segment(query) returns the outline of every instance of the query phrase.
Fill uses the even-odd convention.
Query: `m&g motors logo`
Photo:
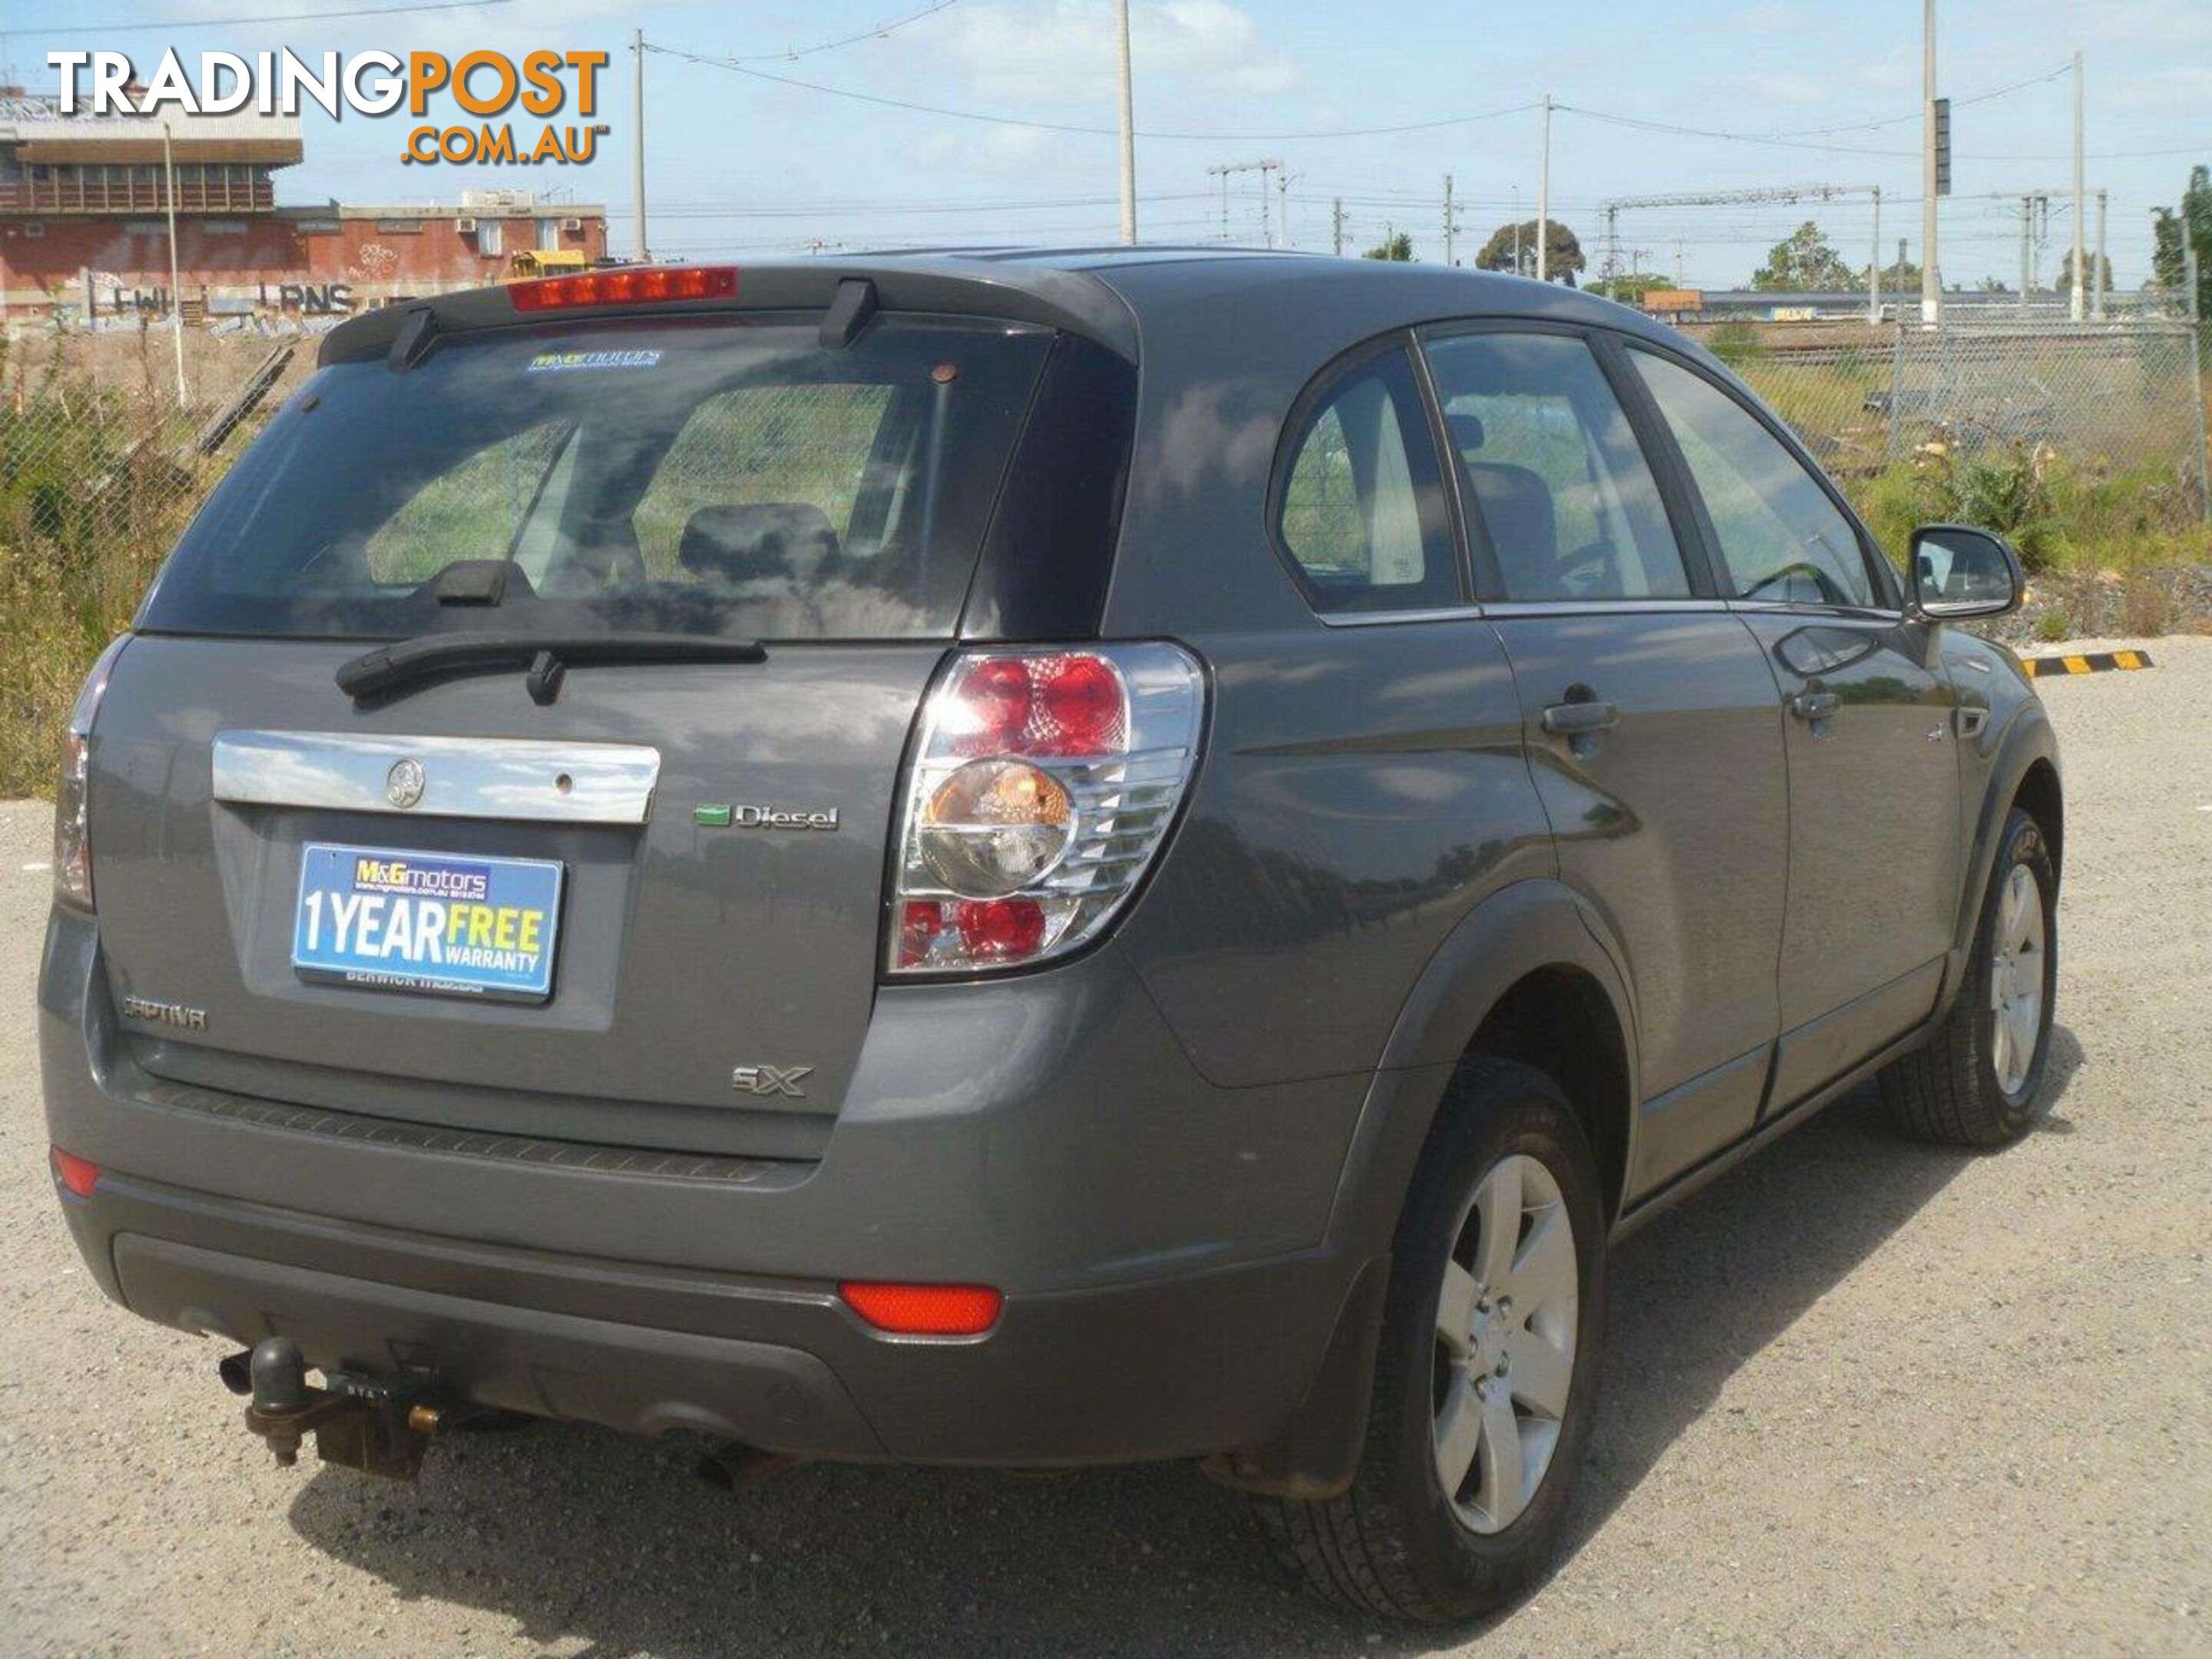
[[[263,115],[295,116],[310,102],[337,119],[345,111],[379,118],[405,109],[421,122],[446,100],[477,121],[441,125],[434,118],[410,129],[400,159],[411,163],[533,164],[589,162],[609,126],[587,120],[596,113],[599,75],[610,61],[606,51],[532,51],[517,61],[501,52],[476,51],[453,58],[438,52],[324,52],[313,64],[287,49],[247,55],[218,51],[200,53],[196,76],[172,47],[139,88],[139,71],[127,53],[98,51],[50,51],[47,64],[60,73],[59,113],[101,116],[224,115],[252,109]],[[549,124],[519,138],[509,115],[518,110]],[[566,112],[586,119],[555,125],[550,119]],[[79,73],[88,80],[88,93],[80,97]]]

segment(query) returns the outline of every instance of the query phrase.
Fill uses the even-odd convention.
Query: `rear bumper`
[[[1066,1465],[1188,1456],[1267,1443],[1304,1401],[1369,1250],[1326,1237],[1331,1203],[1362,1091],[1357,1079],[1267,1091],[1217,1091],[1161,1063],[1165,1032],[1132,977],[1104,954],[1029,981],[1012,1001],[1030,1035],[1057,1038],[1051,1008],[1072,998],[1083,1040],[974,1049],[994,1061],[958,1092],[848,1099],[823,1160],[734,1182],[501,1161],[281,1127],[282,1114],[214,1113],[134,1069],[115,1034],[90,924],[64,915],[50,931],[40,1029],[51,1139],[104,1170],[91,1196],[61,1200],[80,1251],[106,1293],[146,1318],[248,1345],[270,1334],[293,1337],[313,1364],[375,1370],[423,1366],[464,1399],[649,1435],[682,1427],[808,1456],[976,1464]],[[981,1339],[894,1339],[866,1327],[836,1295],[842,1278],[987,1282],[1007,1293],[1000,1323]],[[1099,1091],[1155,1085],[1166,1103],[1129,1100],[1121,1135],[1100,1134]],[[891,1014],[935,1029],[964,1015],[944,988]],[[1187,1133],[1164,1135],[1162,1110],[1188,1115]]]

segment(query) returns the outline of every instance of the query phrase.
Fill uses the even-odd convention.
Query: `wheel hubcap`
[[[1433,1396],[1434,1457],[1442,1490],[1464,1524],[1480,1534],[1502,1531],[1524,1510],[1545,1477],[1557,1444],[1571,1384],[1578,1323],[1578,1261],[1571,1223],[1557,1182],[1540,1160],[1516,1154],[1495,1165],[1477,1186],[1455,1230],[1437,1310]]]
[[[2017,1095],[2025,1085],[2040,1036],[2045,998],[2045,939],[2044,908],[2039,879],[2027,865],[2012,868],[2001,894],[1992,941],[1993,953],[1990,979],[1990,1004],[1992,1013],[1992,1063],[1998,1086],[2008,1096]]]

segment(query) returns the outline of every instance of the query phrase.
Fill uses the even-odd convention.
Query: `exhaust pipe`
[[[693,1471],[701,1480],[721,1491],[737,1492],[757,1485],[809,1461],[800,1456],[770,1452],[733,1440],[714,1448],[697,1460]]]

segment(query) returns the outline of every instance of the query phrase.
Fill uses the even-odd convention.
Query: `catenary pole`
[[[1341,257],[1344,251],[1344,233],[1345,224],[1342,198],[1339,197],[1334,199],[1332,217],[1333,233],[1333,251],[1335,256]]]
[[[634,230],[636,258],[641,263],[648,259],[645,149],[645,46],[641,29],[634,29],[632,46],[634,64],[632,187],[634,201]]]
[[[1924,0],[1923,33],[1923,266],[1921,285],[1921,309],[1923,326],[1938,327],[1941,319],[1941,293],[1937,245],[1936,86],[1936,0]]]
[[[2082,53],[2077,50],[2073,54],[2073,169],[2072,189],[2074,204],[2073,246],[2069,313],[2071,319],[2079,323],[2086,317],[2087,203],[2084,167],[2084,85]]]
[[[1120,104],[1121,240],[1127,246],[1137,241],[1133,83],[1128,0],[1116,0],[1115,19]]]
[[[1543,96],[1541,107],[1539,194],[1536,239],[1536,276],[1539,281],[1548,281],[1548,218],[1552,96],[1547,92]]]
[[[1444,262],[1448,267],[1455,264],[1453,198],[1453,177],[1448,171],[1443,176],[1443,196]]]
[[[185,368],[184,328],[176,217],[176,184],[170,123],[164,118],[162,129],[167,239],[171,282],[170,313],[173,337],[176,399],[180,410],[187,404],[187,390]]]
[[[2096,193],[2096,243],[2094,260],[2092,269],[2093,291],[2092,317],[2100,322],[2106,317],[2107,257],[2106,249],[2106,228],[2108,191],[2101,187]]]
[[[1869,278],[1869,325],[1879,327],[1881,317],[1881,192],[1878,186],[1872,190],[1873,223],[1872,253]]]

